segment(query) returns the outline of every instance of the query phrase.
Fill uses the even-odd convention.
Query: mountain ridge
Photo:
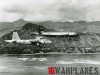
[[[77,37],[43,37],[52,41],[52,44],[48,45],[49,46],[44,45],[42,48],[43,52],[44,51],[50,52],[49,51],[63,52],[61,51],[66,52],[75,52],[73,53],[77,52],[100,52],[99,48],[100,46],[100,33],[87,32],[85,33],[79,34],[79,36]],[[17,51],[13,53],[17,53],[18,51],[16,50],[21,50],[24,51],[25,49],[25,54],[29,49],[29,54],[32,50],[34,54],[34,51],[38,51],[40,50],[39,47],[32,45],[28,46],[30,45],[21,45],[20,47],[20,44],[15,45],[13,44],[9,44],[9,47],[8,44],[5,44],[4,40],[10,40],[12,38],[12,34],[13,30],[12,31],[6,34],[0,38],[1,45],[3,45],[1,48],[4,53],[5,53],[6,49],[8,53],[10,48],[12,54],[13,49]],[[34,23],[29,22],[27,23],[19,29],[17,31],[21,39],[34,39],[36,35],[32,35],[29,33],[34,32],[38,32],[39,30],[40,25],[42,27],[44,31],[48,32],[49,31],[55,31],[55,30],[48,28],[47,28],[42,25]],[[72,49],[73,50],[70,49],[71,47],[75,49],[74,50]],[[85,48],[89,48],[89,50],[86,50]],[[82,51],[80,50],[83,49],[84,47],[84,50]],[[22,51],[19,51],[19,52],[20,53]],[[92,26],[91,28],[94,26],[90,25]],[[23,51],[22,53],[24,53]],[[50,50],[48,51],[47,50]]]
[[[0,37],[1,37],[11,31],[16,30],[14,29],[19,29],[29,21],[25,21],[21,19],[20,20],[12,22],[0,22]]]
[[[56,22],[48,21],[44,21],[42,22],[30,22],[32,23],[43,26],[49,29],[52,29],[58,31],[67,31],[65,32],[69,31],[78,32],[84,33],[91,32],[96,33],[100,33],[99,29],[100,31],[100,21],[95,21],[91,22],[81,21],[67,22],[69,21],[61,22]],[[27,23],[29,23],[29,21],[26,21],[22,19],[12,22],[0,22],[0,37],[4,35],[4,34],[8,34],[7,33],[16,29],[19,29]],[[92,27],[93,25],[94,29]]]

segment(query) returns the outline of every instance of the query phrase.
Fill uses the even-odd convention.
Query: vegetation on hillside
[[[0,49],[0,53],[3,54],[30,54],[42,52],[46,53],[53,52],[57,52],[72,53],[99,53],[100,51],[100,34],[98,33],[87,33],[79,34],[79,36],[77,37],[43,37],[52,41],[52,44],[47,45],[45,44],[42,46],[30,45],[14,44],[15,43],[9,44],[6,43],[2,40],[8,40],[9,38],[9,41],[12,37],[12,33],[13,31],[3,36],[2,37],[0,40],[0,45],[1,43]],[[21,39],[34,39],[36,35],[31,35],[32,32],[37,32],[39,31],[39,27],[40,25],[30,23],[26,23],[21,29],[17,30],[18,33]],[[46,31],[53,31],[55,30],[49,29],[48,29],[42,26],[43,30]]]

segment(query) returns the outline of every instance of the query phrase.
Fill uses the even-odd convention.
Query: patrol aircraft
[[[20,38],[17,32],[15,31],[14,33],[13,31],[12,38],[11,40],[3,40],[7,43],[13,43],[24,44],[28,44],[37,45],[50,44],[53,42],[47,39],[45,39],[41,36],[34,37],[36,38],[34,39],[22,40]]]
[[[42,27],[40,25],[39,30],[38,32],[32,32],[31,35],[32,35],[36,34],[34,35],[46,36],[51,37],[60,36],[64,37],[62,36],[69,37],[74,37],[78,36],[78,34],[74,32],[44,32]]]

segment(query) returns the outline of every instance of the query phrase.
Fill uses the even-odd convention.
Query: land
[[[10,23],[0,23],[1,24],[0,26],[5,25],[0,31],[0,33],[5,33],[3,34],[5,35],[1,36],[0,41],[0,54],[30,54],[42,52],[47,53],[53,52],[64,53],[100,53],[100,25],[99,27],[100,22],[99,21],[95,22],[75,21],[77,22],[52,22],[48,21],[44,22],[37,22],[39,23],[34,22],[30,22],[22,20],[20,20],[18,21],[12,23],[14,24]],[[30,45],[15,44],[11,43],[13,44],[8,44],[4,42],[4,40],[11,39],[12,35],[12,33],[14,30],[18,30],[17,31],[21,39],[34,39],[35,37],[35,35],[31,35],[31,32],[38,32],[39,26],[42,26],[44,31],[48,32],[49,31],[72,31],[77,32],[79,36],[77,37],[43,37],[50,40],[54,42],[53,43],[48,45],[45,44],[41,47],[42,46]],[[6,25],[8,24],[9,24],[7,28]],[[12,25],[15,25],[13,28]]]

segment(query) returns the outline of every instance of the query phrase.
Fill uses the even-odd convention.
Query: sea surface
[[[32,55],[0,55],[0,75],[51,75],[49,74],[48,73],[48,67],[54,66],[59,67],[59,66],[62,67],[60,66],[69,67],[88,67],[86,66],[91,67],[96,67],[100,68],[100,54],[34,54]],[[99,73],[98,75],[100,75]]]

